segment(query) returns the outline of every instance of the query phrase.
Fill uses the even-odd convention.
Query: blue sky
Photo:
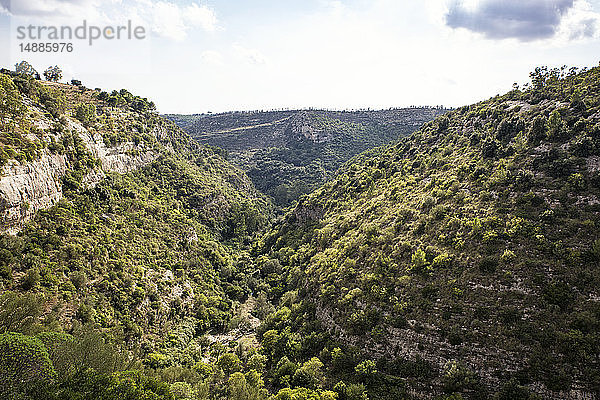
[[[196,113],[213,111],[308,107],[347,108],[380,108],[422,105],[461,106],[508,91],[514,82],[526,83],[529,72],[539,65],[597,66],[600,59],[600,0],[405,0],[257,0],[253,1],[217,0],[0,0],[0,54],[2,66],[11,68],[23,58],[42,71],[49,65],[60,65],[65,71],[65,80],[75,77],[87,86],[108,89],[126,88],[134,93],[154,99],[161,112]],[[22,53],[19,46],[31,41],[17,39],[17,27],[32,25],[79,26],[84,19],[90,24],[101,27],[123,25],[129,20],[145,28],[149,35],[143,40],[97,40],[91,47],[83,40],[73,40],[74,51],[70,53]]]

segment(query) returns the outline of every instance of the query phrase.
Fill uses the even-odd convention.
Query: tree
[[[323,383],[324,377],[322,370],[323,364],[318,358],[314,357],[307,361],[299,368],[295,372],[293,376],[293,381],[296,386],[307,387],[307,388],[316,389]]]
[[[21,95],[20,95],[16,86],[13,81],[9,76],[2,74],[0,77],[0,129],[12,131],[14,128],[14,120],[22,117],[26,108],[23,105]]]
[[[39,79],[39,74],[32,65],[27,62],[23,60],[15,65],[15,71],[18,73]]]
[[[62,70],[57,66],[49,66],[44,72],[44,76],[46,80],[54,82],[58,82],[62,77]]]
[[[560,113],[556,110],[550,114],[548,121],[548,136],[550,140],[557,141],[562,139],[564,134],[566,131],[566,125],[562,118]]]
[[[75,111],[75,116],[84,126],[88,127],[92,123],[93,123],[96,117],[96,108],[94,104],[85,104],[81,103],[76,106]]]
[[[258,400],[266,398],[265,393],[261,388],[263,384],[262,380],[256,371],[252,371],[248,377],[239,372],[233,373],[228,380],[228,391],[229,395],[228,399],[233,400]]]
[[[236,354],[230,353],[226,353],[221,356],[217,362],[217,365],[227,374],[231,374],[240,370],[241,365],[240,361]]]
[[[426,258],[426,253],[419,247],[416,252],[412,255],[411,259],[412,263],[411,267],[411,271],[419,273],[429,272],[430,268],[429,263]]]
[[[530,128],[528,138],[531,144],[537,144],[546,137],[547,123],[545,116],[539,115],[534,119]]]

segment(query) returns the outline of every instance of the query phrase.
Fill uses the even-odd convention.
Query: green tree
[[[557,141],[563,139],[563,137],[566,132],[566,125],[562,118],[561,114],[556,110],[550,114],[548,121],[548,138],[553,141]]]
[[[240,360],[236,354],[230,353],[225,353],[218,358],[217,365],[227,374],[231,374],[237,372],[241,369],[241,364]]]
[[[83,125],[87,127],[96,120],[96,108],[94,104],[85,104],[81,103],[76,106],[75,111],[75,116]]]
[[[322,369],[324,365],[318,358],[314,357],[309,360],[303,363],[301,367],[296,370],[293,376],[293,384],[296,386],[306,387],[308,388],[315,389],[321,386],[324,379],[324,375]]]
[[[60,67],[56,66],[50,66],[45,70],[43,74],[46,80],[54,82],[58,82],[62,77],[62,70]]]
[[[16,64],[15,65],[15,71],[18,73],[34,78],[39,77],[38,73],[32,65],[27,62],[28,61],[23,60]]]
[[[40,382],[53,380],[57,376],[46,348],[40,340],[34,337],[28,336],[18,333],[9,332],[0,334],[0,395],[3,390],[7,392],[24,390],[30,384],[34,382]]]
[[[429,272],[430,268],[430,264],[427,260],[425,251],[420,248],[418,248],[415,253],[411,257],[411,271],[419,273]]]

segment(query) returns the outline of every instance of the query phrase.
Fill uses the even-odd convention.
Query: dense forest
[[[1,143],[4,167],[31,162],[47,154],[64,154],[71,169],[61,178],[62,198],[50,208],[39,211],[17,231],[0,235],[0,395],[9,399],[232,399],[236,400],[531,399],[595,398],[600,395],[600,236],[600,67],[587,70],[537,68],[531,75],[531,83],[500,96],[442,114],[410,134],[392,123],[376,125],[345,120],[343,114],[290,113],[285,122],[265,114],[252,124],[282,124],[308,140],[307,161],[318,144],[331,145],[332,159],[318,158],[328,171],[310,182],[310,194],[279,199],[259,184],[250,167],[235,167],[247,147],[238,152],[196,143],[181,129],[157,115],[152,103],[123,90],[112,93],[44,82],[22,75],[0,74]],[[107,172],[94,185],[87,182],[103,165],[79,136],[94,131],[109,147],[131,142],[153,150],[154,158],[127,173]],[[293,163],[292,148],[283,144],[253,152],[259,154]],[[332,146],[340,130],[356,137],[359,142],[343,141],[350,148]],[[213,133],[236,129],[212,115]],[[276,218],[278,206],[298,201],[284,216]],[[291,173],[281,184],[314,176],[305,168],[306,177]],[[371,150],[375,136],[394,142]],[[193,124],[180,118],[179,125]]]

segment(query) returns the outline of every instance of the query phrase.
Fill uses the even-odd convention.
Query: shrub
[[[94,104],[83,104],[81,103],[76,106],[75,111],[75,116],[84,126],[88,126],[95,121],[96,117],[96,108]]]
[[[566,125],[562,118],[560,113],[556,110],[550,114],[548,121],[548,139],[552,141],[556,141],[561,140],[566,132]]]
[[[479,380],[475,373],[457,361],[449,361],[444,368],[445,371],[442,379],[444,391],[447,393],[461,392],[467,390],[473,390],[478,386]]]
[[[293,381],[294,385],[314,389],[318,387],[322,384],[324,377],[322,369],[323,368],[323,364],[318,358],[314,357],[307,361],[299,368],[295,372],[293,376]]]
[[[45,70],[43,74],[46,79],[46,80],[50,81],[57,82],[62,78],[62,70],[57,66],[50,66]]]
[[[547,124],[547,119],[542,115],[536,117],[533,121],[528,133],[528,139],[530,143],[535,144],[539,143],[542,140],[546,138]]]
[[[230,353],[225,353],[218,358],[217,365],[227,374],[231,374],[240,370],[241,368],[241,364],[240,360],[236,354]]]
[[[479,265],[479,269],[481,272],[485,272],[490,273],[495,272],[497,267],[498,267],[499,262],[497,257],[493,256],[487,256],[480,260]]]
[[[0,335],[0,387],[5,389],[10,388],[14,390],[16,385],[27,384],[38,381],[43,381],[52,380],[56,375],[48,353],[43,343],[37,338],[17,333],[5,333]]]
[[[425,251],[420,248],[418,248],[415,253],[411,257],[411,263],[410,272],[421,273],[429,272],[431,268],[429,263],[427,260]]]

